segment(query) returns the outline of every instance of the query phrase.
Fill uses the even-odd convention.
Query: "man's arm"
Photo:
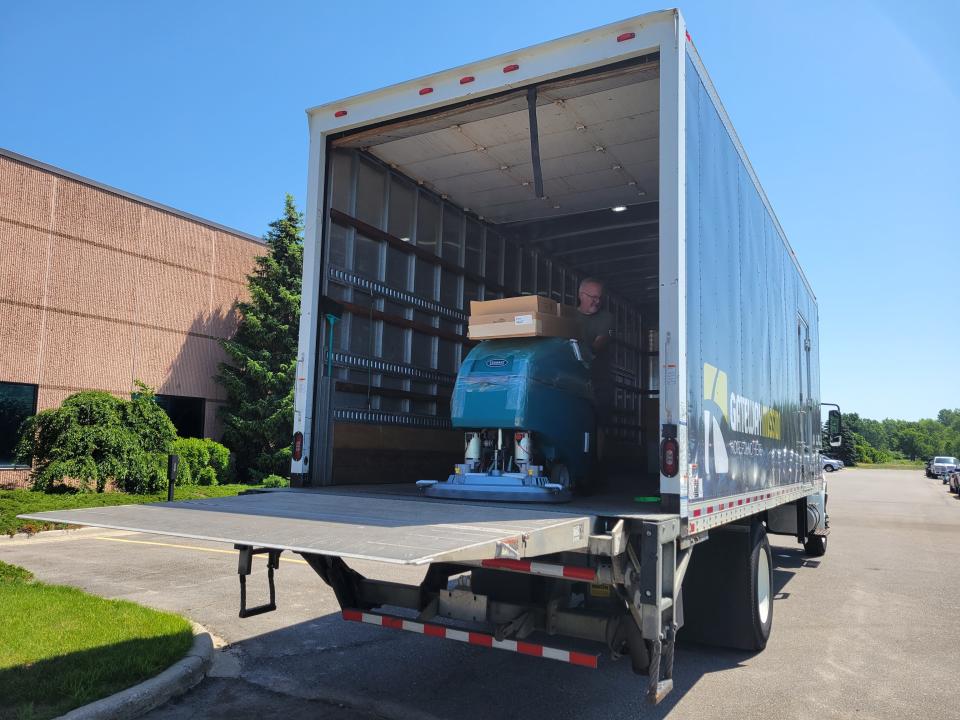
[[[610,343],[613,332],[613,317],[608,315],[603,318],[605,322],[602,323],[597,336],[593,339],[592,348],[595,354],[603,351]]]
[[[599,335],[593,340],[592,347],[595,354],[601,352],[609,345],[610,339],[609,331],[605,334]]]

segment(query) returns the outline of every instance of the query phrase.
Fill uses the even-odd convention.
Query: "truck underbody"
[[[759,515],[711,534],[682,537],[679,517],[661,512],[657,503],[635,503],[630,513],[623,513],[623,496],[613,493],[578,499],[560,508],[550,504],[517,506],[423,498],[409,488],[393,485],[257,491],[236,497],[198,501],[46,512],[29,515],[33,519],[138,531],[231,543],[239,552],[240,616],[245,617],[277,609],[274,575],[282,552],[297,552],[332,589],[342,609],[343,618],[595,668],[602,659],[629,655],[634,671],[648,677],[647,698],[657,703],[671,688],[674,641],[685,619],[681,585],[687,590],[687,616],[700,640],[743,649],[761,649],[769,632],[771,598],[767,587],[766,622],[757,623],[765,599],[751,588],[749,560],[765,542]],[[425,567],[423,580],[415,585],[362,575],[348,565],[353,560]],[[267,555],[269,603],[249,607],[247,581],[256,554]],[[804,497],[792,504],[777,506],[798,513],[791,534],[806,536]],[[693,547],[699,544],[697,561],[688,573]],[[718,607],[724,608],[723,620],[709,620]]]

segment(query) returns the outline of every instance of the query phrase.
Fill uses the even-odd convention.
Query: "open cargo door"
[[[455,504],[442,501],[413,500],[292,490],[202,500],[55,511],[26,514],[19,517],[50,522],[99,527],[222,542],[238,545],[407,565],[422,565],[439,562],[467,562],[495,558],[519,559],[586,548],[593,521],[592,516],[529,509]]]

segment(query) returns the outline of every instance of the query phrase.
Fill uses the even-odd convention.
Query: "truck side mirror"
[[[828,415],[828,427],[829,443],[831,447],[840,447],[842,440],[842,423],[840,410],[835,409],[831,409]]]

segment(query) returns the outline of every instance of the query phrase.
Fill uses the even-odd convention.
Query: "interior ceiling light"
[[[641,190],[638,192],[638,196],[642,196],[641,197],[646,195],[646,191],[645,190]]]
[[[622,205],[618,205],[611,208],[612,212],[622,212],[627,210],[627,207]]]
[[[600,145],[596,145],[594,149],[595,149],[596,152],[605,152],[605,147],[604,147]]]
[[[613,170],[621,170],[622,168],[623,167],[619,164],[614,164],[612,167]]]

